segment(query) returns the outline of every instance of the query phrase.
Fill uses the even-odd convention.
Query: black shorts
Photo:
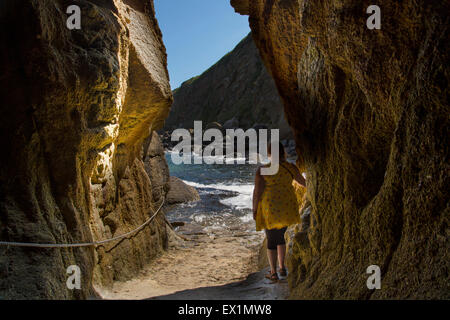
[[[285,240],[284,235],[287,229],[287,227],[285,227],[281,229],[265,229],[266,236],[267,240],[267,248],[270,250],[276,250],[278,245],[283,245],[285,244]]]

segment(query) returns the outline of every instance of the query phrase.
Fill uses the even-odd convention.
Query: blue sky
[[[156,14],[163,36],[163,40],[167,50],[168,58],[168,66],[172,89],[178,88],[182,82],[200,74],[207,69],[235,47],[250,31],[247,17],[235,13],[228,0],[154,0]]]

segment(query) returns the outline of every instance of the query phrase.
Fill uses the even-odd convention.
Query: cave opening
[[[231,155],[232,163],[207,163],[204,153],[188,151],[199,163],[174,163],[173,132],[179,129],[195,140],[195,119],[203,123],[200,136],[215,137],[229,129],[276,129],[290,161],[295,161],[295,147],[302,153],[297,166],[307,165],[308,193],[302,209],[294,210],[297,219],[285,234],[288,243],[289,299],[444,299],[449,297],[448,222],[448,96],[446,34],[448,27],[448,2],[383,2],[380,29],[371,23],[366,4],[353,1],[239,0],[98,0],[54,1],[1,0],[0,5],[0,33],[1,147],[5,156],[0,158],[0,299],[45,299],[134,298],[255,299],[286,298],[286,281],[271,285],[263,282],[267,257],[263,237],[252,220],[253,199],[262,180],[255,172],[258,164],[247,163],[246,151]],[[207,160],[224,157],[215,148]],[[207,138],[200,142],[200,151],[211,147]],[[290,186],[294,177],[283,169]],[[265,208],[278,201],[266,201]]]
[[[283,106],[274,83],[266,69],[252,38],[247,17],[238,15],[228,1],[195,0],[190,2],[154,0],[154,10],[167,54],[168,70],[174,101],[164,125],[157,132],[164,148],[169,188],[165,215],[172,230],[169,251],[155,259],[146,270],[148,276],[114,287],[117,292],[113,297],[134,297],[201,298],[205,296],[261,299],[272,294],[282,297],[287,296],[287,283],[284,279],[275,290],[263,280],[267,263],[262,244],[265,233],[256,231],[252,210],[252,202],[255,173],[260,164],[251,162],[249,149],[254,145],[258,148],[258,137],[255,144],[248,135],[244,139],[244,150],[218,154],[215,148],[208,157],[205,152],[210,144],[219,143],[217,136],[198,141],[193,133],[189,140],[195,148],[189,147],[189,160],[179,164],[173,160],[176,147],[180,140],[174,137],[174,132],[182,130],[189,134],[196,132],[196,124],[200,123],[201,140],[207,135],[208,130],[223,133],[222,146],[239,145],[238,137],[230,138],[229,130],[240,130],[244,132],[264,130],[275,130],[289,154],[289,161],[295,163],[295,145],[292,133],[284,117]],[[258,286],[264,289],[258,293],[248,289]],[[223,161],[207,161],[219,157],[223,157]]]

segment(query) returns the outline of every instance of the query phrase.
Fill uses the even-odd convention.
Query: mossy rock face
[[[309,197],[312,209],[310,227],[292,237],[291,274],[291,298],[354,298],[358,299],[407,298],[450,298],[448,226],[449,222],[448,193],[449,165],[448,161],[449,109],[447,96],[449,79],[448,62],[448,3],[423,1],[414,2],[382,1],[382,30],[368,30],[365,23],[367,4],[358,4],[354,1],[298,1],[232,0],[237,12],[249,15],[253,38],[264,62],[276,82],[288,121],[294,131],[297,153],[302,155],[297,164],[306,171]],[[382,290],[367,290],[367,267],[374,264],[380,266],[382,274]]]
[[[82,30],[68,30],[65,25],[67,1],[27,1],[3,0],[0,8],[0,21],[9,27],[0,30],[4,60],[0,61],[1,77],[1,148],[8,156],[2,157],[0,165],[1,187],[0,232],[1,240],[46,243],[75,243],[102,240],[130,231],[144,222],[168,190],[168,171],[160,141],[150,133],[160,128],[172,102],[172,95],[168,79],[165,50],[151,0],[133,1],[76,1],[82,12]],[[93,248],[63,249],[23,249],[0,247],[0,297],[7,299],[81,299],[95,294],[93,289],[111,285],[114,280],[126,280],[132,277],[167,245],[167,237],[163,215],[156,222],[129,239]],[[66,267],[78,264],[82,274],[81,290],[68,290]]]

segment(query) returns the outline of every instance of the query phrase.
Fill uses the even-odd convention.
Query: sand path
[[[101,292],[102,298],[109,299],[264,299],[281,299],[287,296],[287,287],[285,279],[275,284],[264,278],[264,271],[258,271],[258,253],[262,240],[262,235],[249,232],[238,231],[236,232],[227,232],[211,235],[203,233],[183,236],[182,238],[172,234],[169,249],[145,268],[138,277],[129,281],[115,283],[112,290]]]

